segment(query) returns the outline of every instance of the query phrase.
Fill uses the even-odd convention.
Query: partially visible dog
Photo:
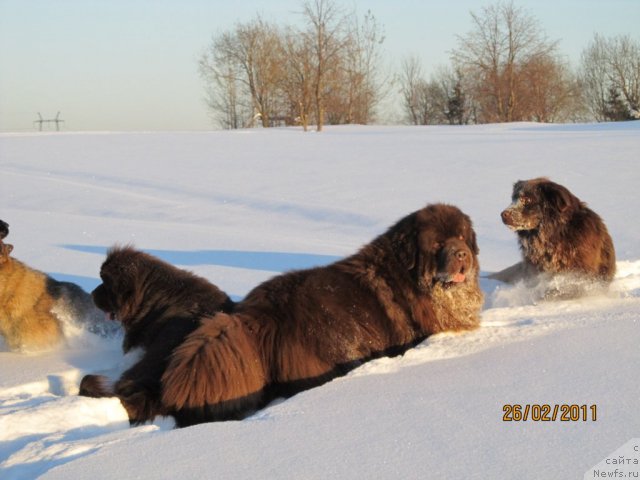
[[[517,233],[523,260],[515,265],[489,276],[489,278],[511,283],[534,278],[541,275],[548,276],[565,275],[577,288],[568,287],[569,296],[580,294],[582,289],[579,285],[583,282],[594,282],[605,285],[613,279],[616,267],[614,245],[605,225],[601,218],[566,188],[545,178],[531,179],[514,183],[511,205],[501,213],[503,223]]]
[[[64,337],[64,326],[72,324],[83,325],[95,333],[106,334],[113,330],[104,326],[103,315],[93,304],[90,295],[73,283],[56,281],[42,272],[33,269],[10,256],[14,246],[0,241],[0,332],[11,350],[34,351],[49,348],[61,342]]]
[[[0,221],[0,241],[4,239],[8,234],[9,232],[9,225],[5,222],[1,220]]]
[[[123,348],[125,352],[140,346],[144,351],[142,358],[121,376],[113,386],[106,377],[98,375],[86,375],[80,383],[80,395],[91,397],[119,397],[132,423],[138,423],[159,415],[169,415],[166,409],[161,403],[161,378],[173,351],[189,334],[200,326],[201,319],[212,316],[219,312],[231,312],[234,302],[222,291],[205,279],[175,267],[153,256],[129,247],[116,247],[109,251],[100,271],[102,283],[92,293],[95,304],[112,318],[121,322],[125,332]],[[209,372],[200,372],[205,376]]]

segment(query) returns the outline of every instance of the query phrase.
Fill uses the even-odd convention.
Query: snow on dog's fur
[[[516,232],[523,259],[522,261],[488,277],[509,283],[542,280],[549,283],[550,278],[560,275],[564,279],[562,288],[550,289],[544,296],[572,297],[583,293],[585,283],[608,285],[615,275],[615,252],[612,240],[602,219],[566,188],[544,177],[516,182],[513,187],[512,204],[501,213],[503,223]]]

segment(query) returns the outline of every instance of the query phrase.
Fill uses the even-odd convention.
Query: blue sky
[[[301,0],[241,1],[193,0],[0,0],[0,131],[30,131],[39,111],[47,119],[60,111],[67,130],[204,130],[212,127],[203,98],[203,86],[197,72],[197,61],[214,34],[232,28],[235,22],[251,20],[257,13],[280,24],[300,22]],[[422,60],[426,74],[449,61],[449,51],[456,46],[456,36],[466,33],[471,27],[469,12],[495,2],[464,0],[435,1],[427,0],[353,0],[336,3],[364,14],[369,8],[384,27],[386,40],[383,46],[388,69],[396,71],[403,57],[416,54]],[[631,34],[639,39],[640,0],[521,0],[514,2],[535,16],[550,39],[559,39],[559,50],[575,63],[595,32],[605,35]]]

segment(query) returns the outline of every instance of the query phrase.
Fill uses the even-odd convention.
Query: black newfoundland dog
[[[592,281],[606,285],[614,278],[616,266],[614,245],[605,225],[600,217],[566,188],[545,178],[538,178],[529,180],[516,182],[513,187],[512,204],[501,213],[502,222],[517,233],[523,261],[489,277],[510,283],[528,279],[541,275],[553,276],[560,274],[568,275],[576,282]],[[568,295],[580,294],[579,289]]]
[[[115,388],[127,410],[133,423],[143,422],[158,414],[174,416],[179,427],[208,421],[242,418],[276,398],[289,396],[332,379],[375,357],[400,354],[433,333],[477,328],[483,298],[478,282],[478,247],[470,219],[454,206],[434,204],[408,215],[355,254],[328,266],[281,274],[259,285],[228,314],[205,315],[181,314],[189,322],[198,322],[199,326],[183,340],[183,328],[172,343],[170,358],[156,358],[154,364],[127,374],[116,385],[126,383],[127,389]],[[120,281],[117,276],[104,279],[118,285],[126,285],[129,291],[108,291],[100,305],[122,317],[124,312],[145,329],[155,331],[153,310],[172,309],[176,314],[185,308],[179,299],[173,299],[140,275],[134,280]],[[159,400],[147,401],[148,391],[144,387],[148,369],[154,369],[154,380],[162,370]],[[188,293],[178,290],[186,299]]]
[[[227,295],[205,279],[175,267],[153,256],[129,247],[110,249],[100,272],[102,283],[92,293],[95,305],[109,315],[112,319],[121,321],[124,331],[123,349],[125,353],[133,348],[142,347],[144,351],[142,358],[121,376],[113,386],[109,385],[108,379],[99,375],[87,375],[81,381],[79,395],[92,397],[119,397],[132,423],[139,423],[159,415],[169,415],[161,403],[161,378],[166,368],[169,357],[176,347],[184,341],[187,335],[199,327],[201,318],[212,316],[221,311],[230,312],[234,304]]]

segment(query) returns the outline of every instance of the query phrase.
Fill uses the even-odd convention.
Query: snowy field
[[[529,290],[482,280],[486,298],[481,329],[469,333],[435,335],[403,356],[372,361],[347,376],[272,405],[244,421],[213,423],[177,430],[169,418],[132,429],[118,400],[78,398],[78,382],[85,373],[103,372],[115,378],[134,359],[121,354],[119,338],[105,340],[84,331],[69,331],[66,345],[49,352],[34,354],[12,353],[0,343],[0,477],[4,479],[287,479],[576,479],[631,439],[640,437],[640,163],[640,122],[594,125],[553,125],[519,124],[458,127],[336,127],[319,134],[290,129],[195,133],[0,134],[0,218],[10,223],[14,257],[58,279],[76,282],[88,291],[95,288],[106,249],[113,244],[130,244],[210,279],[237,300],[265,279],[285,270],[325,264],[355,251],[403,216],[435,201],[455,204],[472,217],[477,234],[483,275],[509,266],[519,259],[515,235],[501,224],[499,213],[509,202],[513,181],[545,175],[569,188],[603,217],[613,238],[618,256],[618,273],[609,293],[578,300],[536,304]],[[503,421],[505,405],[586,405],[587,421]]]

